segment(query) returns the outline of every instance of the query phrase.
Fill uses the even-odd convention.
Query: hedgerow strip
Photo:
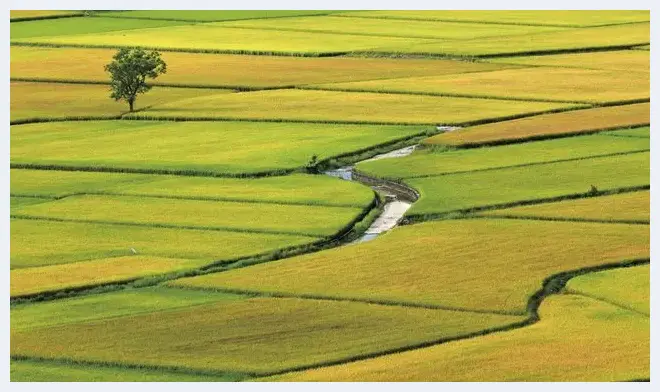
[[[93,15],[91,16],[106,18],[127,19],[150,20],[157,20],[181,22],[200,23],[211,23],[224,22],[250,20],[271,19],[277,19],[297,17],[318,16],[330,15],[334,12],[327,12],[320,11],[319,13],[309,14],[284,15],[276,16],[264,16],[244,17],[232,19],[189,19],[167,18],[141,16],[135,17],[137,16],[107,15]]]
[[[77,17],[82,17],[85,15],[82,13],[74,13],[70,14],[50,15],[41,16],[25,17],[20,17],[10,18],[10,23],[22,22],[27,21],[45,20],[52,19],[57,19]]]

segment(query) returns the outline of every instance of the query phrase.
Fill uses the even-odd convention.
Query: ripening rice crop
[[[79,11],[51,10],[10,10],[10,20],[17,20],[29,18],[53,17],[58,16],[62,16],[77,15],[81,13]]]
[[[613,190],[622,188],[647,186],[650,182],[649,171],[649,152],[641,152],[617,156],[593,158],[571,161],[500,169],[496,170],[454,174],[442,176],[406,179],[406,182],[420,192],[422,198],[408,211],[408,215],[436,214],[492,206],[573,195],[585,194],[591,191],[592,185],[600,191]]]
[[[68,167],[101,168],[150,171],[167,170],[175,172],[211,174],[233,174],[263,172],[278,170],[291,170],[305,166],[314,155],[320,160],[421,134],[426,130],[422,127],[293,123],[196,121],[175,122],[165,121],[127,121],[96,121],[56,122],[16,125],[11,127],[11,160],[13,164],[55,165]],[[68,139],[65,145],[60,141],[64,134]]]
[[[150,82],[160,85],[205,86],[239,86],[252,88],[355,81],[372,79],[451,74],[501,69],[520,66],[497,64],[431,59],[410,59],[402,60],[382,58],[336,57],[323,58],[235,55],[173,52],[162,52],[161,56],[168,66],[167,73]],[[33,47],[28,46],[10,46],[11,77],[42,80],[83,81],[109,82],[109,76],[104,70],[104,65],[108,64],[117,50],[109,49]]]
[[[582,295],[606,301],[639,312],[648,316],[650,313],[650,266],[648,265],[602,271],[579,276],[570,280],[567,285],[568,292]]]
[[[524,313],[528,298],[539,288],[546,277],[559,272],[628,259],[649,257],[649,227],[637,225],[511,220],[478,219],[429,222],[398,228],[369,242],[315,253],[224,272],[177,280],[170,283],[175,286],[271,293],[283,293],[294,296],[309,295],[333,298],[356,298],[397,303],[412,303],[443,307]]]
[[[429,144],[466,145],[474,145],[503,142],[514,142],[519,140],[576,134],[597,130],[630,127],[650,124],[650,103],[641,103],[639,104],[586,109],[543,115],[520,119],[476,126],[440,134],[428,139],[424,142]]]
[[[178,368],[216,372],[264,373],[317,364],[474,332],[490,327],[503,326],[521,320],[515,316],[393,307],[359,303],[297,299],[247,298],[231,301],[224,301],[178,309],[117,317],[103,320],[40,328],[27,331],[11,331],[11,355],[105,362],[121,365],[173,366]]]
[[[534,218],[548,218],[584,220],[600,220],[650,222],[650,192],[646,191],[636,192],[573,200],[568,200],[552,203],[517,207],[483,212],[479,215],[496,216],[508,216]]]
[[[40,40],[49,37],[60,37],[110,32],[117,32],[121,33],[136,29],[148,29],[158,27],[167,27],[180,25],[185,23],[179,22],[156,20],[138,20],[111,18],[100,18],[78,17],[74,18],[67,18],[48,20],[25,21],[18,23],[10,23],[10,40]]]
[[[594,70],[571,68],[531,67],[527,68],[468,73],[460,75],[442,76],[428,76],[344,83],[326,84],[316,86],[325,89],[386,92],[419,93],[491,98],[499,98],[527,100],[547,100],[590,103],[614,102],[638,99],[648,99],[650,95],[650,74],[646,72],[627,72],[604,70]],[[529,85],[535,86],[530,90]]]
[[[650,146],[648,140],[643,138],[616,138],[611,136],[595,135],[584,136],[493,147],[444,151],[435,152],[430,149],[421,149],[409,156],[399,159],[386,159],[363,162],[357,165],[357,169],[373,176],[399,179],[406,178],[425,177],[460,172],[465,172],[511,166],[524,165],[562,160],[567,160],[637,151],[649,150]]]
[[[561,295],[547,298],[540,310],[541,321],[531,326],[491,335],[447,343],[428,348],[356,362],[344,365],[322,368],[265,379],[267,381],[469,381],[475,382],[502,381],[623,381],[650,378],[650,325],[649,318],[634,312],[606,303],[588,298],[571,295]]]
[[[522,57],[497,58],[488,61],[494,63],[525,65],[535,65],[608,70],[622,71],[631,72],[650,72],[650,57],[649,52],[629,50],[622,50],[620,51],[590,52],[582,53],[571,53],[551,55]]]
[[[102,16],[108,16],[125,18],[148,19],[183,20],[208,22],[213,21],[251,19],[274,18],[290,17],[300,15],[322,15],[334,13],[338,11],[327,10],[325,11],[317,10],[135,10],[131,11],[116,11],[104,12]]]

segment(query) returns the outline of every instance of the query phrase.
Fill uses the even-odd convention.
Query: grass
[[[80,221],[134,224],[239,231],[270,232],[274,233],[323,237],[330,236],[339,231],[362,212],[360,208],[290,205],[215,201],[156,198],[137,196],[82,195],[70,197],[44,204],[26,206],[14,210],[14,214],[23,217],[31,217],[78,220]]]
[[[183,117],[222,118],[259,120],[257,119],[318,121],[331,121],[416,124],[459,123],[568,108],[573,106],[566,104],[439,97],[348,92],[302,90],[277,90],[230,94],[220,94],[189,99],[162,105],[134,114],[133,117],[152,118]]]
[[[635,151],[648,150],[650,146],[647,139],[639,138],[615,138],[610,136],[596,135],[582,136],[486,148],[455,150],[435,152],[431,149],[421,149],[409,156],[399,159],[387,159],[371,161],[360,163],[356,166],[359,171],[375,176],[395,179],[421,177],[468,171],[562,160]]]
[[[158,84],[205,86],[247,86],[253,88],[336,82],[348,82],[373,79],[431,75],[439,75],[500,69],[518,66],[510,65],[428,59],[408,59],[404,60],[345,57],[324,58],[230,55],[176,52],[162,52],[161,56],[168,66],[168,71],[154,82]],[[103,68],[117,51],[111,49],[59,48],[28,46],[10,46],[11,78],[108,82],[110,78]]]
[[[198,260],[210,263],[217,260],[228,260],[310,242],[310,237],[286,235],[243,233],[238,232],[191,230],[70,222],[59,222],[38,220],[12,219],[10,229],[11,242],[10,265],[12,269],[44,266],[127,256],[133,255],[131,248],[135,249],[138,255],[146,257]]]
[[[584,275],[571,279],[568,283],[566,287],[569,293],[575,293],[602,300],[648,315],[650,314],[650,265],[641,266],[626,268],[603,271]]]
[[[359,184],[329,177],[300,174],[250,179],[193,177],[121,173],[12,169],[10,175],[10,190],[12,195],[24,195],[51,198],[84,193],[100,193],[142,196],[158,196],[213,200],[248,201],[269,203],[322,205],[352,207],[364,207],[370,203],[374,196],[371,190]]]
[[[418,134],[423,131],[420,127],[287,123],[241,122],[208,122],[126,121],[80,121],[18,125],[11,127],[12,146],[11,151],[12,164],[59,165],[69,167],[124,168],[146,170],[173,170],[217,174],[237,174],[304,167],[315,154],[320,160]]]
[[[93,366],[88,366],[54,362],[22,360],[18,361],[12,360],[10,364],[10,382],[207,382],[230,381],[239,381],[240,377],[231,375],[225,376],[197,375],[183,373],[167,372],[161,369],[135,369],[119,367]]]
[[[612,190],[620,188],[643,186],[650,184],[649,167],[649,152],[644,152],[610,157],[593,158],[573,161],[469,173],[445,176],[409,179],[405,181],[420,192],[422,198],[408,210],[407,215],[437,214],[480,207],[580,194],[588,193],[592,184],[600,191]]]
[[[541,321],[531,326],[506,332],[439,345],[429,348],[342,365],[283,375],[269,380],[286,381],[477,381],[620,381],[649,378],[650,342],[650,320],[636,313],[594,300],[577,296],[561,295],[548,298],[541,308]]]
[[[572,53],[538,56],[502,58],[492,59],[491,62],[495,63],[525,65],[560,67],[579,68],[617,71],[650,72],[650,54],[642,51],[623,50],[621,51],[593,52],[583,53]]]
[[[64,18],[60,19],[27,21],[10,24],[10,40],[26,39],[30,40],[37,39],[43,39],[49,37],[73,37],[79,35],[112,32],[117,32],[120,34],[132,30],[149,29],[159,27],[169,27],[184,24],[180,22],[143,20],[80,17],[78,18]]]
[[[603,134],[607,135],[620,136],[636,137],[645,138],[650,138],[650,127],[641,127],[643,128],[638,128],[618,130],[605,132]]]
[[[553,54],[558,52],[575,51],[584,51],[625,48],[650,43],[649,23],[635,23],[601,27],[584,28],[534,34],[482,38],[467,40],[438,41],[423,43],[414,43],[410,42],[403,45],[381,46],[371,51],[379,53],[420,54],[450,56],[485,57],[501,57],[515,55],[531,55],[543,53]]]
[[[253,298],[215,303],[179,309],[119,317],[104,320],[41,328],[28,331],[12,331],[11,348],[12,355],[103,362],[119,365],[136,365],[163,366],[211,372],[263,373],[326,362],[441,338],[455,336],[517,321],[519,317],[485,314],[476,314],[424,309],[402,309],[394,307],[353,303],[291,299]]]
[[[564,201],[538,205],[524,206],[484,212],[480,215],[495,216],[511,216],[535,218],[552,218],[598,220],[650,222],[650,191],[636,192],[611,195],[598,197]]]
[[[597,10],[582,11],[574,10],[569,11],[549,10],[483,11],[455,11],[445,10],[403,11],[390,10],[386,11],[366,11],[358,13],[341,14],[351,17],[363,17],[391,19],[408,19],[412,22],[420,20],[453,21],[467,23],[485,23],[523,25],[580,27],[609,24],[641,22],[650,20],[649,11],[613,11]]]
[[[114,47],[133,46],[137,43],[140,47],[157,48],[163,50],[175,50],[243,52],[247,54],[277,54],[314,55],[331,53],[335,54],[358,50],[371,50],[381,46],[407,46],[415,43],[434,42],[430,40],[414,38],[379,37],[356,35],[262,30],[222,27],[224,25],[197,24],[199,25],[170,26],[162,28],[153,28],[97,33],[91,32],[87,34],[23,37],[17,34],[12,34],[12,42],[67,45],[94,47]],[[125,18],[125,22],[138,25],[146,21]],[[151,23],[171,23],[173,22],[155,21]],[[107,18],[110,23],[119,19]],[[92,21],[99,19],[93,17]]]
[[[529,296],[539,289],[544,278],[554,273],[631,258],[649,257],[649,232],[647,227],[636,225],[479,219],[431,222],[397,228],[369,242],[229,271],[172,281],[170,285],[186,287],[270,293],[283,293],[293,296],[313,296],[337,298],[356,298],[365,300],[480,310],[524,313]]]
[[[420,93],[470,96],[489,98],[494,97],[508,99],[533,100],[548,100],[593,103],[615,102],[648,98],[650,94],[650,76],[648,72],[626,72],[602,70],[590,70],[570,68],[531,67],[533,68],[501,70],[446,76],[428,76],[393,79],[384,79],[360,82],[342,83],[320,85],[317,87],[331,89],[385,92]],[[528,87],[534,85],[533,90]]]
[[[79,117],[117,117],[128,111],[128,105],[123,102],[117,102],[110,98],[110,86],[99,85],[17,82],[10,82],[10,118],[11,122],[39,119],[63,119]],[[195,97],[203,97],[231,92],[229,90],[209,89],[195,89],[156,87],[149,92],[139,97],[136,102],[136,109],[142,109],[170,101],[175,101]]]
[[[52,201],[52,198],[32,197],[15,197],[11,196],[10,199],[10,209],[12,212],[22,207],[35,204],[46,203]]]
[[[123,256],[97,259],[90,261],[51,265],[39,267],[13,269],[10,274],[10,296],[22,296],[65,289],[84,287],[107,283],[120,282],[141,277],[149,276],[172,272],[191,270],[209,263],[201,260],[176,259],[172,258],[134,255],[136,256]]]
[[[278,18],[302,15],[323,15],[333,13],[338,11],[304,10],[136,10],[132,11],[106,12],[102,16],[125,18],[149,19],[156,20],[160,19],[169,20],[177,20],[200,21],[209,22],[216,21],[250,19],[273,18]]]
[[[282,31],[305,31],[325,33],[348,34],[397,37],[445,39],[466,39],[495,36],[504,36],[545,32],[558,30],[560,28],[552,27],[472,24],[460,23],[425,21],[418,21],[412,22],[404,20],[391,20],[361,18],[358,12],[356,18],[328,16],[314,17],[302,17],[282,19],[270,19],[224,22],[218,25],[230,27],[236,27]]]
[[[482,125],[445,133],[426,139],[425,144],[442,144],[455,146],[513,142],[520,140],[549,137],[556,137],[568,134],[577,134],[602,129],[609,129],[636,126],[650,123],[650,103],[642,103],[638,104],[587,109],[567,112],[543,115],[491,124]]]

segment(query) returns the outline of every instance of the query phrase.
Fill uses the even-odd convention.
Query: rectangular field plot
[[[437,135],[425,140],[426,144],[466,145],[495,144],[530,139],[583,133],[603,129],[610,129],[648,125],[650,121],[650,103],[641,103],[639,104],[588,109],[543,115],[503,122],[481,125]]]
[[[83,117],[117,117],[128,111],[128,105],[123,102],[116,102],[110,98],[110,91],[109,86],[97,85],[46,83],[10,82],[10,118],[11,122],[38,119],[59,119]],[[210,89],[193,89],[157,87],[138,98],[135,109],[142,109],[149,106],[195,97],[201,97],[231,92],[230,90]]]
[[[257,120],[258,119],[370,123],[397,124],[413,124],[460,123],[478,120],[493,119],[511,116],[575,107],[571,104],[459,98],[350,92],[299,90],[276,90],[206,96],[173,102],[132,114],[129,118],[190,118],[209,119],[216,118]]]
[[[649,43],[650,39],[649,23],[637,23],[610,26],[575,29],[534,34],[481,38],[469,40],[439,40],[429,43],[408,43],[404,45],[386,47],[382,46],[371,51],[383,53],[399,53],[479,57],[504,56],[508,55],[521,54],[531,55],[540,53],[570,50],[587,50],[599,48],[606,48],[619,49]]]
[[[186,369],[221,372],[264,373],[311,365],[468,333],[520,321],[520,317],[501,315],[405,308],[355,303],[293,299],[246,298],[179,309],[118,317],[103,320],[40,328],[27,331],[12,331],[11,347],[12,355],[19,355],[137,365],[170,366]],[[210,298],[215,294],[206,293]]]
[[[157,196],[209,200],[246,201],[285,204],[302,204],[353,207],[366,207],[373,199],[374,195],[371,189],[354,182],[342,181],[332,177],[301,174],[283,176],[248,179],[195,177],[117,173],[16,169],[12,169],[10,177],[10,193],[22,199],[16,205],[29,203],[24,196],[35,196],[45,201],[49,198],[57,198],[78,194],[104,194],[146,196]]]
[[[168,284],[177,286],[253,292],[278,293],[294,296],[305,295],[335,298],[356,298],[402,304],[411,303],[454,308],[524,313],[529,296],[540,288],[545,278],[558,272],[634,258],[649,257],[649,231],[647,226],[637,225],[480,219],[431,222],[401,227],[366,243],[338,248],[292,258],[214,274],[176,280]]]
[[[290,31],[306,31],[379,36],[444,39],[466,39],[483,37],[537,33],[559,30],[562,28],[552,27],[526,26],[487,24],[479,24],[425,21],[420,20],[412,22],[408,20],[361,18],[360,13],[356,13],[357,18],[324,16],[277,19],[248,20],[233,22],[223,22],[218,26],[236,27]]]
[[[541,320],[536,324],[511,331],[438,345],[433,347],[346,364],[279,376],[265,381],[390,381],[470,381],[474,382],[553,381],[624,381],[636,379],[646,379],[650,377],[650,323],[648,318],[631,311],[588,298],[569,295],[548,297],[540,308]]]
[[[206,22],[228,20],[275,18],[288,17],[300,15],[323,15],[338,12],[329,10],[325,11],[317,10],[134,10],[132,11],[118,11],[104,12],[102,16],[126,18],[147,19],[182,20],[195,21],[202,21]]]
[[[566,287],[569,293],[575,293],[602,300],[648,315],[650,314],[650,266],[647,265],[633,267],[609,270],[582,275],[569,280]]]
[[[431,176],[459,172],[463,172],[493,168],[530,164],[553,161],[637,151],[650,150],[650,145],[648,139],[640,138],[618,138],[600,135],[583,136],[486,148],[456,150],[436,152],[429,150],[417,150],[413,155],[398,159],[384,159],[359,163],[356,167],[360,171],[374,176],[399,179]]]
[[[262,30],[222,27],[218,25],[198,24],[183,26],[170,26],[163,28],[149,28],[98,33],[91,32],[86,34],[24,37],[17,33],[12,36],[12,42],[68,45],[92,47],[131,47],[136,45],[163,50],[178,50],[220,52],[235,52],[249,54],[290,54],[303,55],[338,54],[358,50],[363,51],[370,50],[383,46],[406,46],[427,42],[433,42],[433,40],[417,38],[379,37],[358,35]],[[129,19],[106,18],[110,21],[123,21],[138,25],[148,21]],[[150,23],[183,23],[181,22],[153,21]],[[638,43],[648,43],[647,39]]]
[[[80,11],[50,10],[10,10],[10,20],[14,21],[24,19],[37,18],[54,17],[71,16],[75,15],[79,15],[82,13]]]
[[[550,10],[534,11],[530,10],[484,11],[435,10],[413,11],[405,11],[390,10],[386,11],[374,11],[348,12],[340,14],[352,17],[395,19],[410,19],[412,24],[416,20],[428,20],[485,23],[524,25],[541,25],[576,27],[591,26],[609,24],[650,21],[650,13],[646,11],[618,11],[592,10],[586,11],[570,10]]]
[[[10,207],[12,212],[16,209],[19,209],[25,206],[50,202],[54,201],[52,198],[44,197],[20,197],[10,196]]]
[[[230,174],[263,172],[301,168],[307,164],[314,155],[320,160],[413,136],[425,132],[422,127],[256,122],[224,122],[118,121],[103,121],[55,122],[11,126],[11,159],[14,164],[54,165],[67,167],[100,168],[152,171],[169,171],[175,173]],[[62,137],[67,137],[67,143],[62,143]],[[269,111],[266,115],[277,115]]]
[[[405,59],[338,57],[320,58],[207,54],[202,53],[162,52],[161,56],[168,66],[167,73],[152,82],[159,85],[231,86],[266,87],[321,83],[348,82],[373,79],[462,73],[520,67],[515,65],[429,59]],[[22,46],[10,46],[11,78],[108,82],[108,74],[102,69],[117,51],[111,49],[59,48]]]
[[[230,381],[240,381],[240,377],[231,375],[223,376],[200,375],[177,372],[168,372],[164,370],[134,369],[116,366],[91,365],[87,366],[55,361],[51,362],[47,361],[12,360],[10,364],[10,382],[207,382]]]
[[[623,71],[646,72],[650,72],[650,54],[643,51],[624,50],[620,51],[595,52],[585,53],[572,53],[540,56],[518,57],[491,59],[490,62],[497,63],[524,65],[549,66]]]
[[[50,20],[22,21],[24,22],[10,24],[10,40],[25,39],[32,40],[46,37],[69,36],[109,32],[127,31],[137,29],[148,29],[158,27],[167,27],[180,25],[185,23],[159,20],[134,20],[126,19],[77,17],[75,18],[65,18]]]
[[[645,186],[650,183],[650,165],[648,152],[642,152],[610,157],[592,158],[574,161],[545,164],[434,177],[409,179],[405,181],[420,192],[421,198],[408,211],[407,215],[440,214],[455,211],[465,211],[480,207],[505,205],[510,203],[571,195],[586,194],[594,186],[600,191],[631,187]]]
[[[173,199],[157,197],[130,196],[83,195],[72,196],[45,204],[31,205],[16,209],[12,212],[17,216],[31,218],[42,218],[72,220],[89,222],[137,224],[151,226],[174,227],[253,232],[266,232],[317,237],[330,236],[338,232],[362,212],[360,208],[313,206],[215,201]]]
[[[440,76],[432,76],[319,85],[320,88],[342,90],[439,94],[469,96],[487,98],[491,97],[511,99],[546,100],[591,103],[619,101],[650,98],[650,76],[648,72],[629,72],[567,68],[534,67],[530,68],[469,73],[462,75]],[[533,89],[528,88],[533,85]]]
[[[281,248],[312,242],[313,238],[302,236],[246,233],[222,231],[191,230],[73,222],[58,222],[38,220],[14,219],[11,222],[11,242],[10,263],[12,270],[33,267],[105,259],[134,255],[133,249],[137,255],[144,257],[198,260],[209,262],[220,260],[228,260],[275,250]]]
[[[504,216],[538,218],[550,218],[584,220],[598,220],[650,222],[650,192],[645,190],[640,192],[626,193],[574,200],[570,200],[553,203],[518,207],[484,212],[479,215],[496,216]]]
[[[650,127],[640,127],[642,128],[626,129],[618,130],[605,132],[602,134],[607,135],[616,136],[633,137],[646,138],[650,138]]]

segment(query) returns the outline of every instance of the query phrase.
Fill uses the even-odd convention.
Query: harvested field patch
[[[649,11],[620,11],[590,10],[586,11],[570,10],[549,10],[481,11],[472,10],[468,11],[445,10],[403,11],[389,10],[387,11],[376,11],[350,12],[341,14],[351,17],[364,17],[392,19],[429,20],[477,23],[512,24],[531,25],[543,25],[575,27],[593,26],[609,24],[639,22],[651,20]]]
[[[421,304],[458,308],[521,313],[525,311],[528,297],[541,287],[543,279],[554,273],[633,258],[649,257],[649,227],[637,225],[478,219],[431,222],[397,228],[369,242],[223,272],[172,281],[169,285],[212,289],[285,294],[293,296],[316,296],[338,298],[357,298],[365,300]]]
[[[14,214],[21,217],[61,219],[94,222],[136,224],[160,226],[241,231],[271,232],[275,233],[323,237],[330,236],[338,232],[362,212],[361,208],[312,206],[231,202],[199,200],[190,200],[129,196],[83,195],[70,197],[44,204],[26,206],[14,210]]]
[[[583,136],[493,147],[444,151],[438,152],[428,149],[417,150],[414,154],[400,159],[389,159],[377,160],[359,163],[356,167],[360,171],[378,177],[394,178],[395,179],[421,177],[494,168],[538,163],[636,151],[649,150],[651,146],[646,138],[614,138],[610,136],[596,135]]]
[[[40,40],[49,37],[61,37],[110,32],[124,32],[132,30],[149,29],[159,27],[167,27],[180,25],[185,23],[159,20],[132,20],[128,19],[80,17],[78,18],[67,18],[48,20],[44,20],[26,21],[18,23],[11,23],[10,28],[10,40],[16,40],[25,39],[32,40],[36,39]]]
[[[318,85],[317,87],[326,89],[386,92],[419,93],[471,96],[475,97],[529,100],[548,100],[593,103],[615,102],[638,99],[650,98],[650,76],[648,72],[628,72],[566,68],[534,67],[530,68],[471,73],[462,75],[440,76],[430,76],[345,83]],[[530,89],[529,85],[534,85],[534,89]]]
[[[142,196],[156,196],[214,200],[242,201],[357,207],[364,207],[372,201],[374,196],[371,190],[357,183],[339,180],[331,177],[300,174],[294,174],[286,176],[268,177],[250,179],[214,178],[118,173],[15,169],[11,169],[10,188],[12,194],[45,197],[62,197],[75,194],[88,193],[100,193]]]
[[[314,155],[320,160],[423,133],[424,129],[419,127],[295,123],[239,122],[217,122],[199,121],[191,122],[149,121],[80,121],[76,122],[53,122],[11,126],[11,159],[13,164],[30,164],[113,169],[154,170],[165,170],[207,174],[230,174],[251,173],[300,168],[305,166]]]
[[[514,142],[519,140],[557,136],[568,134],[577,134],[596,130],[628,127],[650,123],[650,103],[641,103],[639,104],[597,108],[550,114],[490,124],[482,125],[445,133],[426,139],[425,143],[432,144],[443,144],[459,146],[464,145],[473,145],[502,142]]]
[[[356,18],[327,16],[318,17],[304,17],[280,19],[268,19],[231,22],[222,22],[219,26],[251,28],[255,29],[291,31],[307,31],[325,33],[350,34],[380,36],[416,38],[449,39],[466,39],[496,36],[505,36],[535,33],[560,30],[562,28],[552,27],[504,25],[488,24],[478,24],[443,22],[427,21],[416,21],[412,23],[408,20],[360,18],[358,13]]]
[[[650,311],[650,265],[616,269],[597,272],[579,276],[570,280],[566,287],[569,292],[585,295],[593,298],[602,300],[640,312],[649,315]]]
[[[522,57],[500,58],[490,60],[490,62],[507,64],[526,65],[579,68],[634,72],[650,72],[650,54],[642,51],[623,50],[618,51],[578,53],[571,53],[552,55]]]
[[[342,365],[289,374],[266,380],[291,381],[455,381],[621,381],[650,378],[650,323],[648,318],[633,312],[591,299],[572,295],[561,295],[548,298],[541,308],[541,321],[531,326],[502,333],[448,343],[428,348]]]
[[[30,331],[12,331],[11,342],[12,355],[19,355],[131,364],[170,366],[206,371],[270,372],[356,356],[442,338],[456,336],[518,321],[521,317],[392,307],[366,304],[294,299],[253,298],[196,306],[191,308],[120,317],[99,321],[41,328]]]
[[[47,83],[10,82],[10,118],[12,122],[36,119],[60,119],[95,116],[100,117],[118,117],[128,111],[128,105],[123,102],[116,102],[110,98],[110,86],[98,85]],[[230,90],[212,89],[195,89],[156,87],[149,92],[139,97],[136,104],[136,109],[142,109],[170,101],[175,101],[193,97],[201,97],[232,92]]]
[[[116,32],[94,33],[70,35],[22,37],[18,34],[12,34],[12,42],[23,43],[35,43],[49,45],[69,45],[91,47],[122,47],[138,45],[142,47],[155,48],[162,50],[213,51],[224,52],[235,52],[249,54],[279,54],[302,55],[337,54],[358,50],[367,51],[383,46],[408,46],[416,43],[433,42],[433,40],[414,38],[378,37],[357,35],[263,30],[221,27],[223,25],[198,24],[192,25],[130,30]],[[107,18],[108,21],[123,21],[134,24],[143,24],[144,20]],[[154,21],[151,23],[183,23],[179,22]],[[638,43],[647,43],[647,39]]]
[[[631,221],[650,222],[650,192],[646,191],[636,192],[573,200],[569,200],[553,203],[518,207],[484,212],[479,215],[496,216],[509,216],[549,218],[582,219],[622,221],[621,220]]]
[[[436,214],[502,204],[588,193],[593,185],[600,191],[642,186],[650,184],[649,165],[649,152],[643,152],[610,157],[592,158],[582,160],[494,170],[435,177],[409,179],[405,181],[420,192],[422,198],[409,209],[406,215]]]
[[[482,38],[467,40],[438,41],[427,43],[409,43],[397,46],[381,46],[371,51],[376,53],[417,54],[477,57],[483,57],[515,55],[530,55],[540,53],[555,53],[559,51],[583,51],[610,48],[619,49],[649,43],[650,39],[649,23],[637,23],[609,26],[585,28],[534,34]]]
[[[202,260],[175,259],[171,258],[135,255],[133,256],[113,257],[105,259],[97,259],[90,261],[51,265],[39,267],[13,269],[10,274],[10,296],[20,296],[34,294],[46,291],[53,291],[106,283],[119,282],[140,277],[193,269],[209,263]]]
[[[324,58],[230,55],[176,52],[164,52],[160,55],[168,65],[168,72],[154,81],[159,84],[198,86],[247,86],[255,88],[319,83],[348,82],[372,79],[451,74],[501,69],[520,66],[511,65],[431,59],[402,59],[343,57],[332,57]],[[10,47],[11,78],[108,82],[110,77],[103,71],[103,66],[108,63],[116,51],[112,49],[56,48],[14,45]]]
[[[199,117],[206,118],[293,120],[307,121],[393,123],[413,124],[458,123],[497,118],[575,107],[576,105],[539,102],[529,102],[424,96],[328,91],[298,90],[278,90],[206,96],[174,102],[133,114],[130,118],[188,118]]]
[[[227,260],[276,250],[280,248],[312,242],[312,238],[301,236],[245,233],[221,231],[188,230],[71,222],[58,222],[38,220],[15,219],[11,221],[11,239],[10,265],[12,269],[61,264],[133,255],[132,248],[138,255],[148,257],[199,260],[209,263],[219,260]]]

